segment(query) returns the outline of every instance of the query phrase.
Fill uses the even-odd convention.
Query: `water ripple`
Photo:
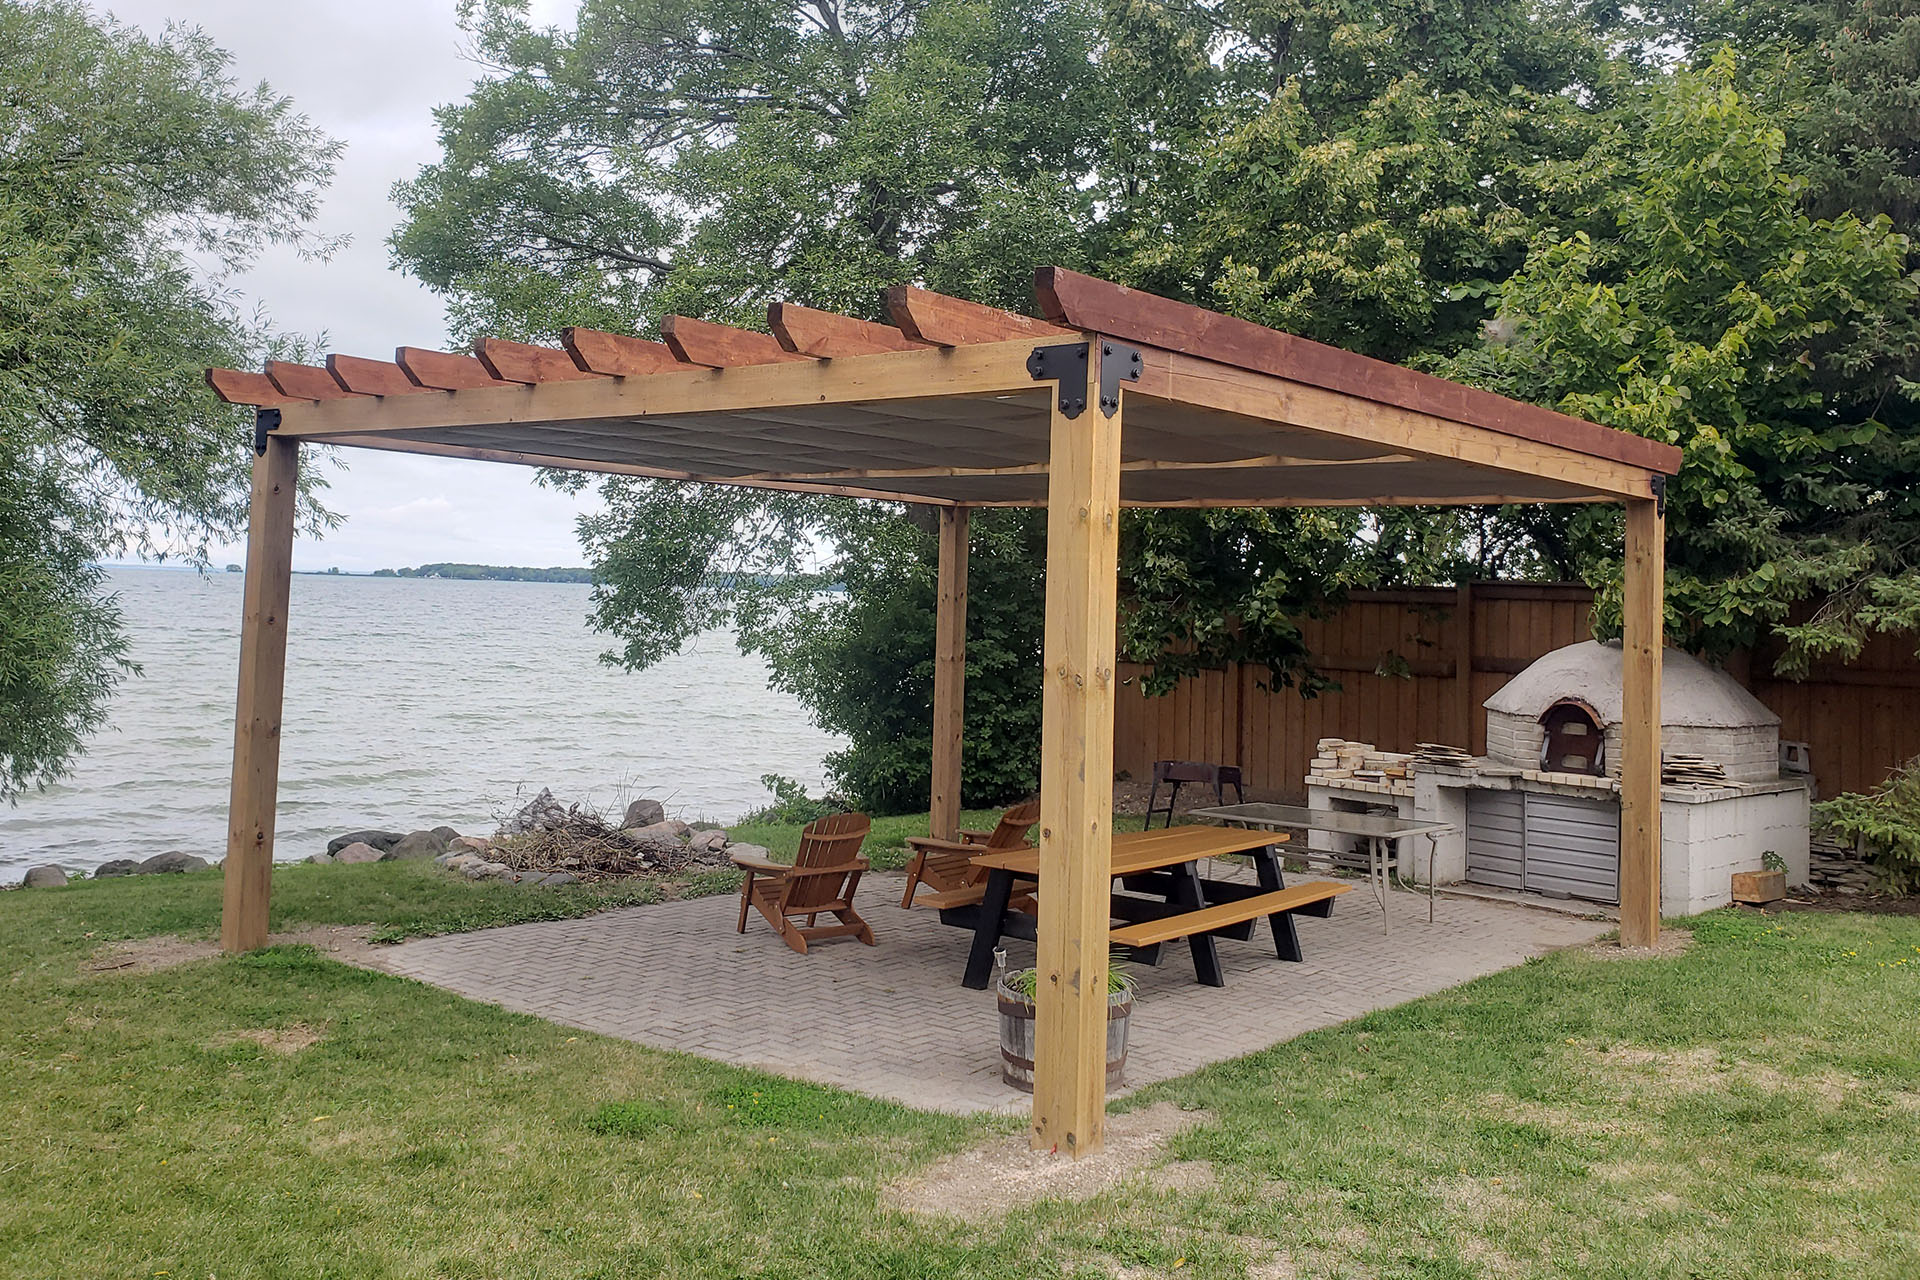
[[[712,632],[645,674],[626,674],[597,661],[608,642],[585,627],[589,588],[574,584],[459,582],[302,575],[293,582],[276,855],[302,858],[339,832],[366,825],[407,829],[446,822],[465,830],[488,830],[519,788],[612,806],[640,793],[663,798],[680,817],[730,819],[768,799],[757,779],[776,771],[820,786],[822,757],[841,743],[814,727],[792,697],[767,689],[764,664],[738,653],[729,635]],[[224,851],[233,692],[237,670],[241,575],[116,568],[113,575],[142,677],[128,682],[71,778],[0,813],[0,880],[42,861],[89,868],[104,860],[186,849],[217,859]]]

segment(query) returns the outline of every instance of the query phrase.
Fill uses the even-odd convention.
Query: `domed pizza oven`
[[[1622,711],[1622,658],[1619,643],[1586,641],[1555,650],[1535,661],[1487,701],[1487,757],[1495,763],[1551,772],[1618,776]],[[1770,782],[1779,779],[1779,718],[1729,675],[1671,647],[1664,652],[1661,694],[1661,743],[1663,754],[1692,754],[1722,764],[1729,781],[1747,783]]]

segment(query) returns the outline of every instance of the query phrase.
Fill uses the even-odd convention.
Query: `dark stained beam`
[[[1084,329],[1509,435],[1670,474],[1678,471],[1682,453],[1675,447],[1245,321],[1056,267],[1038,269],[1034,287],[1042,310],[1052,319]]]

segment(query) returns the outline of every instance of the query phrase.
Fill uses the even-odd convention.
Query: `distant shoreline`
[[[409,568],[375,570],[370,577],[429,578],[460,580],[510,581],[590,584],[593,580],[592,570],[584,568],[547,567],[543,568],[451,563],[431,563]]]
[[[340,568],[293,570],[295,576],[391,578],[479,581],[510,581],[577,584],[592,584],[592,571],[586,568],[497,566],[446,562],[403,568],[384,568],[376,570],[344,570]],[[103,562],[102,567],[116,569],[154,570],[176,572],[200,572],[198,565],[126,562]],[[224,573],[238,575],[244,572],[244,565],[227,562]],[[205,573],[222,573],[222,566],[206,566]]]

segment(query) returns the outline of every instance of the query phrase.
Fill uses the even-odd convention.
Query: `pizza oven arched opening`
[[[1539,767],[1544,771],[1604,776],[1606,771],[1606,737],[1597,712],[1580,698],[1567,697],[1555,701],[1539,718],[1543,733]]]

